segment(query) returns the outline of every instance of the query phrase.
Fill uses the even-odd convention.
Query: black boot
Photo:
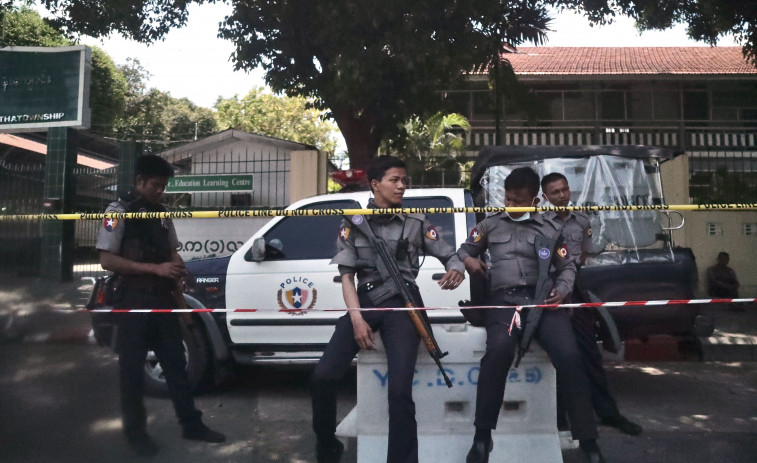
[[[589,440],[581,440],[579,446],[584,456],[584,461],[588,463],[605,463],[605,461],[596,442],[593,438]]]
[[[635,436],[641,434],[643,430],[641,426],[637,424],[632,422],[622,415],[618,414],[613,416],[607,417],[601,419],[601,424],[607,426],[613,427],[626,434]]]
[[[316,447],[316,455],[317,463],[339,463],[342,454],[344,450],[344,444],[333,435],[329,438],[318,439]]]
[[[225,442],[226,438],[224,434],[212,430],[201,422],[188,424],[183,425],[182,436],[185,439],[202,441],[212,443],[220,443]]]
[[[491,436],[491,430],[485,429],[477,428],[474,437],[473,444],[466,457],[466,463],[488,463],[489,459],[489,454],[492,450],[493,446],[493,442]]]

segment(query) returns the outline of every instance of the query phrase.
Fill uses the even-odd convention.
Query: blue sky
[[[138,58],[144,67],[151,72],[150,86],[169,92],[175,97],[186,97],[200,106],[211,107],[219,96],[227,98],[236,94],[243,95],[256,86],[263,86],[263,72],[259,70],[248,74],[241,71],[234,71],[230,58],[233,48],[231,43],[217,38],[218,24],[230,11],[230,6],[221,3],[190,6],[189,22],[186,27],[171,31],[164,41],[148,46],[114,36],[103,40],[90,38],[83,40],[85,44],[98,45],[105,49],[118,64],[122,64],[130,57]],[[608,26],[591,27],[586,19],[575,14],[555,13],[547,46],[706,46],[686,38],[684,26],[678,26],[670,30],[638,33],[630,20],[623,18]],[[720,42],[718,46],[731,46],[736,45],[730,37]]]

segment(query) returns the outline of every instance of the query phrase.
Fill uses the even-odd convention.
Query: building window
[[[624,92],[617,91],[600,92],[600,120],[625,120],[625,97]]]
[[[652,104],[652,93],[648,91],[632,91],[627,94],[628,101],[627,108],[628,113],[627,116],[629,120],[644,121],[648,121],[653,119]]]
[[[595,121],[594,102],[594,98],[592,93],[586,92],[566,91],[564,94],[564,110],[565,120],[574,121]]]
[[[722,225],[718,223],[707,223],[706,226],[706,234],[709,236],[721,236],[722,234]]]
[[[654,92],[653,96],[654,100],[653,101],[654,119],[660,121],[673,120],[677,121],[681,119],[680,104],[680,93],[671,91],[669,92]]]
[[[683,93],[683,98],[684,120],[709,120],[709,111],[710,107],[708,94],[703,91],[687,91]]]
[[[484,92],[473,92],[472,99],[472,120],[494,120],[494,104],[491,92],[486,91]]]
[[[444,98],[445,104],[448,111],[452,113],[458,113],[471,120],[470,92],[447,92]]]
[[[230,196],[231,207],[248,207],[252,206],[252,195],[249,193],[244,193],[236,194],[232,193]]]
[[[556,91],[544,91],[536,93],[537,99],[537,107],[535,112],[537,113],[539,119],[546,121],[559,121],[563,120],[563,97],[562,92]]]

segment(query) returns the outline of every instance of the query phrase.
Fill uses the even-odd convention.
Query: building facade
[[[757,68],[746,61],[739,47],[524,47],[502,56],[512,67],[518,81],[505,77],[492,81],[487,74],[470,75],[467,89],[444,92],[451,110],[465,115],[471,122],[472,128],[467,141],[473,154],[485,145],[584,145],[589,144],[662,146],[686,154],[662,166],[667,204],[702,203],[757,203]],[[752,263],[757,259],[757,212],[698,212],[685,214],[685,226],[674,234],[678,245],[692,248],[698,260],[701,293],[706,292],[705,271],[713,263],[719,251],[730,252],[732,266],[740,277],[744,294],[757,294],[757,274]]]

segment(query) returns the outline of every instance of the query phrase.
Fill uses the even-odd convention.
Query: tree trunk
[[[370,161],[377,155],[379,145],[381,141],[382,133],[374,117],[371,116],[368,111],[364,111],[357,118],[354,111],[348,108],[342,108],[337,110],[333,110],[334,118],[345,140],[347,146],[350,163],[350,168],[365,168]]]

